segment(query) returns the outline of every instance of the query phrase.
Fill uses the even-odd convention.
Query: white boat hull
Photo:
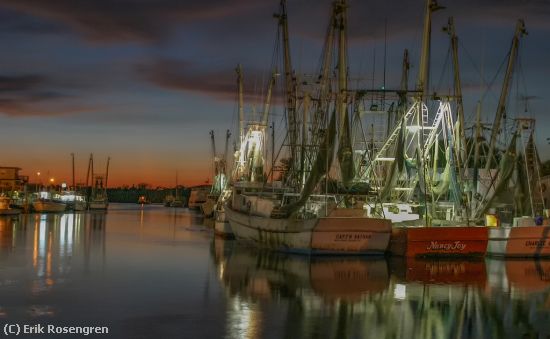
[[[275,250],[313,254],[384,254],[387,250],[391,233],[391,220],[362,217],[335,217],[331,216],[312,219],[272,218],[256,216],[236,211],[226,207],[225,211],[232,230],[238,240],[251,243],[257,246]]]
[[[214,227],[214,233],[218,236],[225,238],[231,239],[234,238],[234,234],[230,224],[225,214],[225,213],[224,209],[219,209],[215,211],[215,213],[216,217]]]
[[[489,228],[489,238],[487,252],[488,256],[501,257],[519,257],[523,258],[534,257],[550,257],[550,226],[519,226],[515,227],[494,227]]]
[[[67,206],[65,203],[53,201],[46,201],[38,200],[33,202],[33,207],[36,212],[63,212],[65,211]]]

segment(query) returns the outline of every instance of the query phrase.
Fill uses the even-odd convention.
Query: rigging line
[[[477,66],[472,56],[466,47],[460,39],[459,42],[461,49],[466,55],[468,59],[471,63],[474,69],[480,77],[484,86],[488,87],[487,88],[482,96],[483,100],[486,96],[488,92],[489,92],[502,68],[505,64],[510,54],[511,50],[506,54],[497,70],[497,71],[493,77],[490,82],[487,82],[483,74]],[[496,99],[496,98],[493,93],[493,98]]]
[[[444,80],[445,75],[447,75],[447,67],[449,63],[451,51],[451,46],[449,46],[441,72],[441,74],[437,84],[437,88],[441,88]]]

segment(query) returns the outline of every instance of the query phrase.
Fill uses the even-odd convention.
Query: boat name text
[[[337,233],[335,239],[335,241],[355,241],[366,240],[371,238],[371,234],[355,233],[357,234],[343,233]]]
[[[457,251],[462,251],[466,248],[466,244],[462,243],[459,241],[440,243],[436,241],[431,241],[430,245],[427,248],[427,250],[435,250],[452,251],[459,250]]]

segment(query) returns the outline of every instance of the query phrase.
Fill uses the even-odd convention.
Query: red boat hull
[[[444,256],[469,257],[484,256],[487,250],[488,236],[488,231],[486,227],[451,226],[453,227],[423,227],[397,228],[393,229],[390,244],[390,251],[393,255],[411,257],[431,257]]]

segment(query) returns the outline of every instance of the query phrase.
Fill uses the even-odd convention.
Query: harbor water
[[[111,204],[107,212],[51,214],[32,214],[0,219],[0,321],[4,331],[5,325],[52,326],[58,329],[100,327],[108,331],[93,337],[132,338],[544,338],[550,336],[550,261],[481,259],[477,260],[428,260],[381,257],[309,257],[264,251],[214,237],[211,226],[196,212],[183,208],[169,208],[157,205]],[[84,334],[21,333],[23,338],[80,337]]]

